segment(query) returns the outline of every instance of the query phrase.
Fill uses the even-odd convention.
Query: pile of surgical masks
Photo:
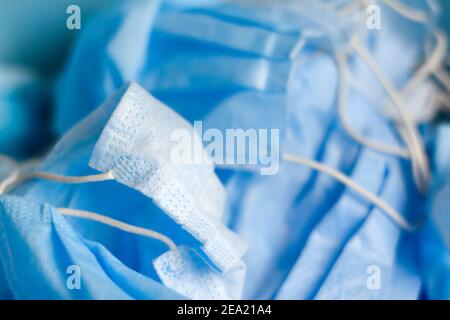
[[[450,83],[447,36],[438,26],[439,15],[445,14],[433,0],[253,0],[229,1],[137,0],[111,4],[85,22],[55,80],[44,79],[31,69],[0,63],[0,299],[450,299]]]

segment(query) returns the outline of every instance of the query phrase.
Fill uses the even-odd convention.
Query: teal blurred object
[[[442,9],[441,22],[442,27],[446,30],[447,34],[449,34],[450,36],[450,1],[448,0],[440,0],[441,5]]]
[[[66,25],[67,14],[65,9],[70,5],[78,5],[81,9],[82,30],[85,23],[97,12],[114,5],[119,0],[98,0],[94,1],[86,0],[23,0],[19,1],[0,1],[0,62],[5,64],[24,65],[42,72],[54,72],[59,67],[71,42],[78,34],[78,30],[67,30]]]
[[[50,142],[50,134],[48,125],[49,119],[49,106],[48,89],[46,85],[37,75],[27,68],[0,64],[0,154],[5,154],[18,159],[23,159],[27,157],[33,156],[40,152],[42,148]]]
[[[23,0],[21,1],[0,1],[0,154],[6,154],[14,158],[21,159],[40,155],[53,141],[49,128],[51,113],[51,103],[50,92],[53,86],[52,79],[64,61],[65,54],[72,41],[79,34],[79,30],[70,30],[66,27],[67,7],[73,4],[80,6],[81,14],[82,30],[87,21],[99,11],[114,4],[118,0],[101,0],[97,1],[81,0],[70,1],[66,0]]]

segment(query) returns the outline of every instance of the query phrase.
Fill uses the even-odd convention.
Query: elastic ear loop
[[[351,125],[345,115],[346,113],[345,91],[347,87],[347,75],[346,54],[337,54],[336,59],[340,73],[338,115],[344,128],[353,139],[377,151],[398,156],[403,158],[412,159],[413,163],[413,173],[416,184],[421,192],[425,193],[427,189],[430,175],[428,165],[428,161],[425,154],[416,128],[413,121],[409,117],[404,106],[402,97],[406,95],[415,88],[418,83],[431,74],[433,75],[448,89],[450,80],[444,71],[439,69],[439,67],[445,55],[446,47],[446,36],[441,32],[436,32],[437,43],[436,48],[431,56],[421,67],[414,76],[404,87],[401,91],[401,97],[397,92],[391,83],[384,75],[380,68],[360,44],[354,38],[351,43],[351,47],[360,57],[378,79],[396,106],[404,123],[405,129],[398,129],[408,149],[380,143],[369,139],[352,129]],[[394,7],[393,9],[411,19],[407,9],[404,5]],[[346,9],[340,13],[345,14]],[[370,2],[365,1],[366,5]]]
[[[411,93],[415,88],[427,78],[431,75],[433,75],[436,77],[442,73],[441,67],[445,59],[447,48],[447,38],[445,34],[441,31],[435,31],[433,34],[436,40],[436,44],[435,48],[433,52],[417,71],[412,78],[402,89],[402,94],[406,95]]]
[[[419,189],[424,193],[426,192],[430,175],[428,164],[417,129],[412,120],[407,112],[402,98],[384,74],[380,68],[362,46],[354,39],[351,43],[352,48],[369,68],[383,87],[397,108],[405,128],[405,135],[409,138],[404,139],[406,144],[410,146],[408,154],[402,149],[396,147],[390,146],[372,141],[357,133],[352,129],[344,114],[345,109],[346,71],[347,73],[346,62],[346,55],[339,53],[336,56],[339,67],[341,80],[339,94],[338,112],[345,128],[354,139],[370,147],[382,152],[393,154],[403,157],[411,157],[413,161],[413,170],[414,178]]]
[[[383,0],[384,3],[392,9],[403,16],[413,21],[421,23],[425,23],[429,21],[431,16],[427,13],[423,11],[413,8],[412,8],[398,0]]]
[[[367,2],[359,0],[352,0],[345,4],[342,8],[338,9],[339,13],[340,14],[348,16],[359,10],[360,10],[363,5],[367,6],[369,5]]]
[[[377,142],[373,140],[367,138],[363,135],[354,130],[348,119],[346,115],[346,105],[347,107],[346,98],[346,93],[348,80],[346,55],[343,53],[337,53],[335,58],[338,66],[340,80],[339,78],[338,99],[338,116],[341,123],[344,128],[351,137],[358,142],[368,147],[378,151],[384,153],[392,154],[404,158],[410,158],[408,150],[394,146]]]
[[[450,111],[450,77],[448,73],[444,70],[440,69],[442,70],[437,70],[434,75],[439,82],[444,87],[446,92],[441,92],[440,97],[440,102],[444,109],[448,111]]]
[[[92,175],[82,176],[69,176],[59,175],[51,173],[38,171],[32,172],[22,173],[20,169],[18,169],[0,183],[0,195],[7,192],[26,181],[31,179],[38,178],[62,183],[71,184],[79,184],[84,183],[97,182],[109,180],[114,180],[114,177],[111,171],[104,173]]]
[[[352,189],[361,196],[369,201],[386,213],[389,218],[404,229],[410,232],[416,231],[423,223],[423,217],[415,224],[413,225],[406,221],[400,213],[391,206],[376,195],[372,193],[355,182],[350,177],[335,169],[322,163],[315,161],[314,160],[296,155],[285,153],[283,155],[283,159],[289,162],[309,167],[315,170],[326,174]]]
[[[432,34],[436,40],[436,44],[434,49],[432,53],[415,73],[411,80],[407,82],[405,86],[401,89],[400,94],[403,96],[407,96],[411,95],[414,90],[429,77],[433,76],[444,87],[447,92],[450,92],[450,80],[447,73],[443,69],[443,62],[444,62],[447,49],[447,39],[446,34],[440,31],[437,31]]]
[[[344,128],[353,139],[377,151],[398,156],[404,158],[411,159],[411,154],[410,150],[416,150],[413,159],[413,168],[416,184],[422,192],[425,192],[428,185],[428,179],[429,175],[427,162],[420,160],[417,144],[411,133],[400,128],[401,135],[408,147],[407,149],[381,143],[368,139],[354,130],[345,115],[346,111],[345,91],[347,87],[347,68],[346,55],[342,53],[337,53],[336,60],[338,65],[340,77],[338,111],[338,115]],[[410,94],[412,90],[426,78],[433,74],[443,85],[447,90],[450,90],[450,80],[445,71],[439,68],[445,56],[447,45],[447,39],[444,33],[436,31],[435,35],[437,44],[432,54],[418,70],[410,81],[401,90],[400,95],[403,96]],[[353,40],[353,49],[355,46],[359,47],[355,50],[374,73],[390,96],[391,100],[397,101],[396,106],[399,107],[399,99],[394,100],[393,94],[399,95],[394,88],[384,76],[375,63],[370,57],[368,53],[363,52],[362,47]],[[404,111],[407,108],[402,107]],[[404,116],[403,121],[405,122]]]
[[[161,233],[148,229],[131,225],[115,219],[93,212],[82,210],[67,208],[57,208],[57,211],[67,216],[72,216],[89,220],[95,221],[121,230],[130,233],[158,240],[166,244],[172,251],[176,250],[176,244],[168,237]]]
[[[431,15],[427,12],[417,9],[411,7],[398,0],[381,0],[384,4],[388,6],[393,10],[404,17],[413,21],[421,23],[426,23],[430,21]],[[432,11],[437,11],[438,6],[435,1],[431,0],[427,0],[427,2]],[[372,4],[369,0],[363,0],[363,3],[367,6]],[[376,2],[372,3],[376,5]],[[358,1],[360,0],[355,0]]]
[[[287,153],[284,153],[282,157],[286,161],[296,164],[306,166],[314,170],[324,173],[349,187],[379,208],[395,223],[407,231],[412,232],[420,228],[423,223],[423,217],[421,217],[417,223],[413,225],[406,221],[400,213],[387,203],[375,194],[367,190],[352,180],[352,179],[341,172],[329,166],[311,159]],[[345,102],[345,96],[341,95],[340,94],[339,99],[343,99],[342,102]],[[340,86],[344,85],[341,81]],[[365,139],[363,136],[362,138],[363,142]]]
[[[5,163],[9,165],[16,166],[18,165],[18,162],[14,159],[10,157],[9,156],[4,154],[0,154],[0,161]]]
[[[416,224],[411,224],[394,208],[375,194],[369,191],[353,181],[350,177],[335,169],[322,163],[301,156],[284,153],[283,159],[292,163],[305,166],[322,173],[326,174],[352,189],[361,196],[373,204],[386,213],[391,220],[407,231],[414,232],[423,225],[423,218],[422,216]],[[348,131],[356,137],[359,142],[370,146],[375,149],[378,148],[384,152],[398,153],[398,156],[409,157],[409,150],[398,152],[396,148],[369,140],[355,132],[349,124],[345,116],[342,117],[344,124]],[[339,109],[342,115],[345,109],[346,101],[346,94],[345,96],[347,74],[346,61],[346,55],[341,54],[337,54],[337,59],[340,71],[339,94]],[[405,143],[409,144],[409,140]]]
[[[422,66],[418,70],[414,76],[404,87],[401,91],[402,96],[407,96],[411,94],[419,84],[423,82],[427,78],[431,76],[444,88],[445,92],[440,92],[445,98],[449,98],[448,94],[450,91],[450,78],[448,73],[444,69],[444,65],[447,48],[447,37],[445,33],[441,31],[437,31],[433,33],[436,40],[436,44],[435,48],[430,56]],[[443,105],[448,107],[449,103],[446,101],[441,101]]]
[[[432,53],[421,66],[412,77],[401,90],[400,93],[403,97],[411,95],[418,86],[422,83],[429,77],[435,76],[435,80],[440,82],[449,93],[450,89],[450,81],[446,72],[442,68],[446,53],[447,49],[447,38],[445,34],[441,31],[437,31],[432,34],[436,40],[436,44],[434,49]]]
[[[51,173],[38,171],[21,174],[17,171],[0,183],[0,195],[12,189],[27,180],[37,178],[68,184],[76,184],[98,182],[102,181],[115,180],[112,171],[100,174],[81,176],[69,176],[59,175]],[[161,233],[148,229],[131,225],[115,219],[93,212],[69,208],[57,208],[57,211],[66,216],[71,216],[94,221],[119,229],[126,232],[158,240],[166,244],[170,250],[176,250],[176,244],[168,237]]]
[[[437,79],[445,88],[447,92],[450,92],[450,78],[449,74],[445,71],[441,69],[438,69],[434,74]]]

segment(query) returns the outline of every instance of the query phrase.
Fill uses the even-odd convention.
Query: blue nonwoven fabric
[[[100,244],[81,238],[68,221],[47,204],[38,204],[23,198],[12,196],[1,196],[1,221],[2,241],[1,260],[5,271],[12,296],[17,299],[30,299],[38,297],[44,299],[128,299],[132,298],[149,299],[173,299],[181,297],[155,281],[147,278],[127,267]],[[71,266],[76,266],[80,271],[81,282],[79,289],[70,289],[67,283]]]
[[[311,158],[338,169],[393,206],[413,224],[421,215],[424,201],[414,186],[409,162],[375,152],[353,141],[341,126],[336,111],[339,73],[332,55],[345,44],[354,21],[340,18],[331,7],[320,7],[328,1],[304,1],[304,7],[288,0],[278,4],[252,1],[199,5],[196,1],[188,4],[145,2],[119,7],[95,20],[95,25],[86,27],[64,73],[58,90],[55,128],[61,135],[129,80],[135,80],[159,99],[190,121],[203,120],[206,128],[260,128],[281,130],[281,151]],[[405,232],[377,208],[329,177],[291,163],[281,162],[278,174],[263,177],[253,172],[227,169],[217,171],[226,185],[227,196],[225,216],[228,226],[250,244],[244,259],[247,270],[243,290],[245,298],[322,299],[415,299],[419,297],[423,283],[433,297],[443,294],[435,287],[431,270],[420,270],[415,254],[422,237]],[[181,256],[196,266],[200,245],[197,239],[168,220],[156,207],[141,209],[142,196],[109,181],[102,186],[52,187],[52,183],[43,182],[25,192],[40,200],[48,196],[54,205],[89,206],[92,211],[107,211],[129,221],[162,228],[178,242],[193,248],[196,254],[187,249]],[[383,29],[366,33],[363,44],[397,88],[403,86],[423,59],[423,44],[430,31],[430,26],[410,22],[383,5]],[[381,101],[375,103],[356,90],[348,89],[347,116],[355,129],[370,138],[394,145],[402,143],[393,126],[380,111]],[[122,240],[137,248],[137,254],[122,250],[122,243],[98,226],[88,232],[106,246],[126,265],[155,280],[159,273],[136,257],[149,257],[146,262],[164,253],[156,243],[149,252],[136,239]],[[78,165],[88,163],[93,143],[80,136],[78,144],[48,169],[77,174],[83,173]],[[383,89],[360,59],[351,55],[350,72],[356,81],[380,97],[384,95]],[[122,215],[129,208],[106,205],[110,192],[129,195],[129,202],[142,211],[159,212],[147,220]],[[314,18],[317,9],[329,8],[323,13],[333,30]],[[440,224],[441,232],[433,231],[430,240],[443,232]],[[439,265],[444,271],[447,255],[442,255],[444,263]],[[142,134],[146,129],[136,125],[136,131]],[[423,8],[425,1],[413,1]],[[166,279],[174,287],[177,283],[172,279]],[[88,230],[83,221],[81,231]],[[239,267],[236,276],[242,280]],[[177,288],[185,292],[192,292],[185,288]],[[198,269],[187,267],[188,272]]]
[[[246,278],[245,297],[297,299],[325,298],[329,299],[348,298],[416,299],[420,290],[420,279],[414,259],[414,248],[409,247],[402,230],[377,209],[329,177],[292,164],[282,163],[278,175],[265,177],[248,174],[237,174],[227,183],[230,224],[250,245],[245,261],[249,271]],[[336,120],[334,91],[336,86],[336,68],[331,58],[325,54],[314,54],[314,62],[307,58],[313,53],[304,55],[304,63],[299,66],[299,81],[295,82],[288,108],[287,133],[284,142],[285,149],[325,163],[339,169],[356,181],[388,202],[413,221],[418,218],[421,199],[411,182],[409,163],[368,150],[351,140]],[[389,126],[361,97],[355,94],[349,98],[349,117],[354,120],[355,125],[369,136],[391,143],[396,143],[398,139]],[[367,268],[375,264],[381,269],[382,287],[378,291],[367,288]]]
[[[426,210],[427,215],[425,225],[421,233],[421,240],[419,249],[420,255],[419,254],[420,267],[423,279],[426,296],[431,299],[437,299],[448,300],[450,297],[450,211],[450,155],[448,145],[448,141],[450,134],[450,126],[447,124],[443,124],[438,127],[433,149],[433,178],[430,189],[430,194],[427,205]]]
[[[85,28],[62,76],[57,94],[56,112],[54,126],[58,133],[62,133],[87,114],[113,92],[127,81],[136,81],[158,98],[169,105],[190,121],[202,119],[219,105],[234,96],[233,105],[237,106],[241,100],[266,98],[272,100],[272,111],[258,114],[268,127],[280,127],[279,117],[272,119],[273,114],[283,114],[284,94],[292,65],[290,55],[298,46],[304,32],[324,27],[310,17],[320,8],[339,24],[345,20],[332,13],[334,9],[309,0],[300,5],[288,0],[283,7],[269,2],[256,4],[252,1],[236,2],[212,2],[202,5],[189,1],[182,6],[177,3],[148,1],[124,5],[104,14]],[[234,112],[230,111],[226,114],[236,122],[240,119]],[[348,25],[344,24],[343,30],[349,30]]]
[[[239,239],[219,223],[223,209],[218,208],[218,217],[205,215],[198,198],[193,198],[188,216],[183,216],[175,222],[171,205],[188,207],[186,203],[177,202],[176,196],[183,196],[187,201],[189,193],[181,194],[184,181],[177,176],[158,176],[164,169],[164,148],[170,150],[171,145],[165,145],[164,136],[139,136],[143,131],[127,135],[128,158],[122,158],[111,169],[116,177],[116,181],[75,185],[66,185],[51,181],[35,180],[24,183],[11,192],[0,196],[1,208],[0,228],[1,232],[0,260],[9,289],[4,293],[18,299],[37,297],[55,299],[75,298],[80,299],[168,299],[183,298],[187,294],[197,293],[196,298],[239,298],[246,267],[226,256],[226,250],[239,245]],[[121,89],[63,137],[45,159],[39,165],[37,169],[60,174],[77,176],[96,173],[89,165],[90,161],[97,165],[112,159],[101,153],[102,147],[118,148],[117,137],[106,136],[121,120],[133,118],[126,113],[130,106],[136,107],[136,120],[151,116],[161,129],[181,120],[174,112],[161,105],[136,84],[130,84]],[[180,272],[174,275],[170,268],[170,259],[164,264],[156,264],[155,260],[162,261],[161,254],[167,255],[166,245],[159,241],[127,233],[96,222],[78,218],[62,216],[58,211],[59,207],[93,211],[130,224],[147,228],[160,232],[171,238],[179,246],[186,246],[191,254],[180,255],[181,265],[172,265],[180,270],[188,270],[191,277],[179,279],[175,285],[173,281]],[[73,265],[81,271],[81,286],[75,289],[67,285]],[[140,166],[144,160],[154,161],[152,176],[146,176],[135,170],[149,170]],[[192,173],[184,171],[192,181],[205,170],[214,178],[214,172],[208,168],[198,167]],[[198,186],[190,185],[196,196],[205,190],[208,201],[220,196],[220,191],[208,197],[210,191]],[[199,296],[197,289],[208,282],[216,284],[218,290],[207,292]],[[148,146],[159,146],[159,159],[149,159]],[[148,185],[155,187],[154,193],[150,195],[141,187]],[[164,190],[168,182],[177,184],[177,190]],[[183,175],[183,170],[178,167],[177,172]]]

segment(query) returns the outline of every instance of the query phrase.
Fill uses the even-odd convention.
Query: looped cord
[[[71,216],[94,221],[119,229],[126,232],[158,240],[164,243],[168,246],[170,250],[176,250],[176,244],[168,237],[161,233],[148,229],[128,224],[97,213],[88,211],[80,210],[69,208],[57,208],[57,211],[66,216]]]
[[[427,158],[419,133],[415,124],[407,110],[402,96],[397,91],[376,62],[372,58],[363,46],[356,40],[351,42],[351,47],[369,68],[381,84],[396,107],[401,118],[402,122],[399,124],[404,132],[402,136],[404,141],[407,145],[409,150],[409,155],[413,163],[413,172],[415,181],[417,186],[422,193],[426,193],[430,177],[430,171]]]
[[[0,162],[3,162],[9,165],[13,166],[17,166],[18,164],[18,162],[14,159],[4,154],[0,154]]]
[[[346,93],[348,80],[347,67],[347,56],[343,53],[338,52],[335,57],[338,66],[339,72],[338,107],[338,116],[340,121],[343,126],[345,131],[355,140],[360,143],[368,147],[378,151],[384,153],[392,154],[404,158],[409,158],[409,150],[377,142],[367,138],[353,129],[346,115],[346,109],[347,105],[346,100],[347,95]]]
[[[415,224],[411,224],[403,218],[401,214],[391,206],[376,195],[368,191],[355,182],[350,177],[335,169],[322,163],[301,156],[284,153],[283,155],[283,159],[290,162],[306,166],[318,171],[326,174],[352,189],[360,195],[375,205],[388,215],[392,220],[407,231],[415,231],[422,225],[422,221],[420,221]]]
[[[83,176],[67,176],[61,175],[45,172],[36,171],[23,173],[20,169],[16,170],[8,177],[0,183],[0,194],[7,192],[17,186],[28,180],[36,178],[63,183],[70,184],[76,184],[96,182],[111,180],[114,180],[113,172],[109,171],[105,173]]]
[[[444,34],[437,32],[437,43],[435,51],[417,72],[411,81],[398,93],[387,77],[365,49],[354,37],[349,46],[363,61],[369,68],[383,87],[398,110],[402,120],[398,125],[398,130],[408,148],[404,149],[379,143],[368,139],[353,130],[348,120],[345,116],[346,104],[347,76],[347,55],[343,53],[336,53],[336,59],[340,73],[338,104],[338,113],[345,130],[357,141],[375,150],[405,158],[411,158],[413,163],[413,173],[417,186],[422,192],[426,192],[430,175],[427,158],[425,153],[416,127],[405,107],[403,97],[431,74],[450,92],[450,78],[444,70],[439,68],[446,50],[446,38]],[[408,231],[415,231],[423,222],[412,225],[404,219],[402,215],[379,197],[360,186],[349,177],[335,169],[316,161],[309,159],[289,154],[284,154],[283,159],[290,162],[306,166],[326,174],[346,185],[381,209],[397,224]],[[16,171],[0,183],[0,195],[26,180],[36,178],[40,178],[63,183],[88,183],[115,179],[111,172],[95,175],[76,177],[65,176],[44,172],[33,172],[20,175],[20,169]],[[130,225],[120,221],[92,212],[67,208],[57,208],[61,214],[92,220],[132,233],[156,239],[162,241],[172,250],[176,249],[175,243],[168,237],[155,231]],[[425,12],[409,7],[396,0],[381,0],[387,5],[403,16],[414,21],[424,23],[429,21],[430,15]],[[347,15],[351,13],[360,5],[354,0],[339,13]],[[305,39],[301,38],[290,54],[291,60],[303,48]],[[8,157],[0,155],[0,161],[6,161],[17,164]],[[364,0],[361,4],[370,5],[370,0]]]
[[[359,56],[368,67],[381,84],[396,108],[400,116],[401,120],[397,125],[399,133],[407,147],[406,149],[373,141],[365,137],[354,130],[345,115],[346,111],[347,71],[347,55],[342,53],[337,53],[335,57],[338,65],[340,77],[338,109],[338,115],[344,128],[352,138],[360,143],[380,152],[394,155],[412,160],[413,172],[414,179],[417,187],[423,193],[427,192],[430,176],[430,171],[427,157],[415,123],[408,113],[403,97],[408,96],[428,77],[433,76],[449,91],[450,85],[450,80],[447,75],[442,66],[447,48],[447,38],[443,32],[438,31],[434,33],[436,40],[436,44],[434,52],[429,56],[425,62],[418,70],[409,82],[398,92],[381,69],[362,45],[355,36],[350,43],[350,49]],[[428,21],[429,17],[423,12],[408,7],[400,2],[383,0],[391,8],[409,19],[424,22]],[[430,7],[434,10],[435,6],[429,1]],[[365,0],[365,5],[370,4],[370,1]],[[446,101],[444,96],[439,102]],[[449,104],[441,103],[448,107]]]
[[[422,23],[426,23],[430,21],[431,15],[426,12],[422,11],[418,9],[412,8],[407,5],[405,5],[402,1],[398,0],[382,0],[385,4],[398,13],[408,19],[417,22]],[[437,6],[431,2],[433,1],[427,1],[429,6],[433,10]]]
[[[15,171],[7,178],[0,183],[0,195],[5,193],[24,182],[28,180],[38,178],[61,183],[72,184],[78,184],[99,182],[103,181],[114,180],[114,176],[112,170],[105,173],[82,176],[68,176],[45,172],[38,171],[22,173],[20,169]],[[176,244],[168,237],[163,234],[150,229],[134,226],[108,217],[94,212],[87,211],[70,208],[57,208],[57,211],[64,215],[71,216],[94,221],[119,229],[126,232],[158,240],[166,244],[170,250],[176,250]]]
[[[427,157],[415,123],[407,111],[404,100],[404,96],[407,96],[429,77],[433,76],[443,85],[446,90],[450,92],[450,78],[442,66],[447,48],[447,39],[444,33],[438,31],[434,34],[436,38],[436,46],[433,52],[418,70],[410,81],[398,92],[384,73],[355,36],[350,43],[349,49],[358,55],[371,71],[380,83],[399,113],[401,119],[397,124],[397,129],[407,148],[393,146],[370,140],[354,130],[346,116],[346,96],[348,71],[347,60],[348,52],[336,52],[335,58],[339,71],[338,116],[344,128],[353,139],[368,147],[381,152],[412,160],[413,174],[416,185],[421,192],[426,193],[430,176],[430,171]],[[416,231],[423,223],[423,215],[416,224],[411,224],[394,208],[377,196],[356,183],[349,177],[337,170],[314,160],[290,154],[283,154],[283,159],[289,162],[305,166],[328,175],[347,186],[375,205],[388,215],[394,222],[407,231]],[[398,1],[392,0],[381,0],[389,7],[408,19],[418,22],[425,23],[429,21],[430,15],[419,10],[411,8]],[[363,5],[367,6],[372,3],[368,0],[361,1],[357,0],[351,2],[340,10],[340,14],[347,15],[351,14]],[[429,0],[428,3],[431,9],[435,11],[436,6]]]
[[[379,0],[383,3],[402,16],[410,20],[420,23],[426,23],[430,21],[432,14],[409,6],[405,4],[400,0]],[[367,7],[371,5],[378,3],[373,0],[354,0],[350,2],[339,11],[341,14],[346,15],[350,14],[354,12],[362,6]],[[437,12],[439,7],[434,0],[426,0],[426,1],[432,12]]]

